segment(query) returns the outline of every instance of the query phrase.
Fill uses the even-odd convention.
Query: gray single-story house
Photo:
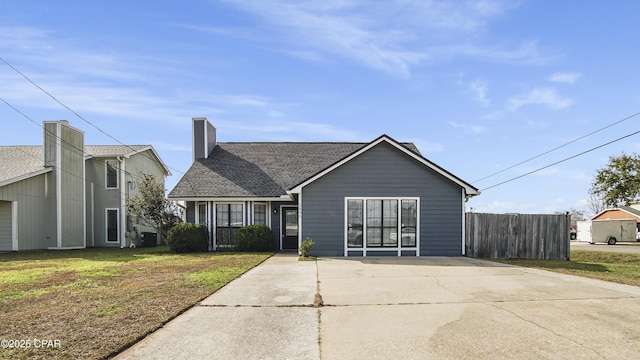
[[[43,122],[43,145],[23,146],[0,146],[0,251],[12,251],[42,249],[75,249],[89,247],[125,247],[139,242],[141,232],[154,230],[137,223],[135,219],[126,212],[126,199],[136,194],[136,185],[144,174],[153,174],[162,184],[170,172],[151,145],[84,145],[84,132],[69,125],[66,120]]]
[[[464,255],[465,203],[468,198],[479,194],[478,189],[425,158],[412,143],[400,143],[385,134],[368,143],[325,142],[216,142],[216,128],[205,118],[193,118],[193,164],[169,194],[169,199],[186,202],[186,221],[205,224],[211,233],[211,250],[235,246],[236,231],[244,225],[265,224],[273,230],[275,250],[297,250],[304,239],[311,238],[315,243],[311,254],[317,256],[449,256]]]

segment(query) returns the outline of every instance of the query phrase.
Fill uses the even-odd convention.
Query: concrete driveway
[[[594,359],[630,359],[638,357],[640,346],[640,288],[465,258],[324,258],[314,262],[298,262],[295,256],[278,254],[247,273],[119,356],[123,359],[231,358],[236,359]],[[313,307],[318,291],[325,305]]]

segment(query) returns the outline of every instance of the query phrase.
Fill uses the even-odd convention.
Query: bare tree
[[[597,214],[603,211],[607,208],[603,199],[599,197],[592,193],[587,201],[587,211],[588,218],[591,218]]]

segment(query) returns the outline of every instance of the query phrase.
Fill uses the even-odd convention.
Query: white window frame
[[[264,202],[253,202],[251,206],[251,224],[256,224],[255,219],[255,215],[256,205],[261,205],[265,206],[265,225],[271,228],[270,224],[271,224],[270,214],[269,207],[268,203]]]
[[[120,209],[116,208],[105,208],[105,243],[110,244],[116,244],[120,242],[120,231],[121,227],[120,214]],[[116,223],[117,229],[116,233],[117,235],[117,240],[113,241],[109,241],[109,222],[108,224],[109,216],[109,211],[115,211],[116,213],[117,225]]]
[[[213,247],[214,251],[218,247],[216,238],[217,234],[217,205],[231,205],[233,204],[242,206],[242,223],[241,227],[246,226],[246,218],[247,206],[246,202],[230,201],[219,201],[217,202],[213,202],[212,205],[213,216],[212,217],[212,231]],[[197,208],[196,211],[197,213]],[[225,247],[227,246],[222,246]]]
[[[416,256],[420,256],[420,197],[344,197],[344,256],[347,257],[351,253],[362,253],[362,256],[373,255],[377,252],[391,252],[396,251],[398,256],[402,256],[402,251],[415,251]],[[398,202],[397,211],[397,226],[398,242],[396,247],[368,247],[366,236],[367,232],[366,215],[367,211],[366,204],[367,200],[395,200]],[[348,204],[349,200],[359,200],[363,201],[362,247],[348,247]],[[402,247],[402,200],[412,200],[416,201],[416,241],[415,247]]]
[[[104,166],[105,172],[105,189],[118,189],[120,186],[120,176],[119,171],[120,167],[119,162],[116,158],[116,160],[105,160]],[[111,163],[115,164],[116,174],[116,185],[115,187],[111,187],[109,186],[108,177],[108,164]]]
[[[195,211],[195,223],[198,224],[202,224],[209,228],[209,218],[210,220],[209,213],[209,209],[208,202],[196,202]],[[200,208],[201,204],[205,206],[205,217],[204,222],[201,221],[204,219],[200,219]]]

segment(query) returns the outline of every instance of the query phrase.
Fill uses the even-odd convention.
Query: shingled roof
[[[0,186],[11,183],[13,179],[19,179],[24,177],[28,177],[51,170],[44,167],[43,146],[0,146]]]
[[[288,190],[369,144],[370,143],[302,142],[285,142],[281,143],[261,142],[254,143],[238,142],[218,143],[207,159],[197,159],[169,194],[170,198],[183,199],[221,197],[279,197],[287,194]],[[411,143],[401,144],[420,156],[418,149]]]
[[[51,170],[51,168],[44,167],[43,145],[35,145],[33,146],[0,146],[0,186],[4,186],[16,181],[43,173]],[[150,149],[154,153],[157,160],[163,167],[168,175],[170,173],[168,169],[157,155],[151,145],[86,145],[84,149],[85,158],[94,157],[104,157],[129,156]]]

